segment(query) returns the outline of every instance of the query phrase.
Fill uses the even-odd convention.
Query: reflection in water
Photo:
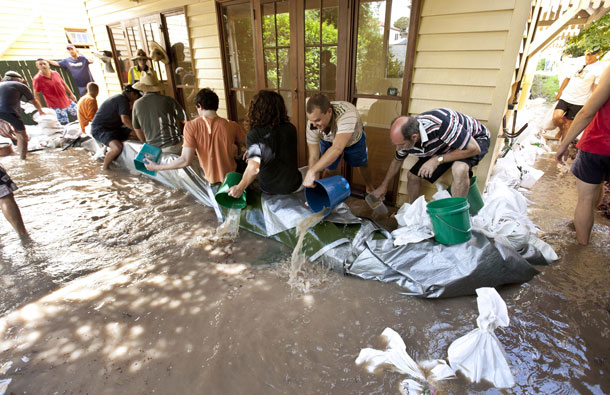
[[[326,273],[329,280],[305,292],[295,292],[288,284],[287,263],[269,271],[271,263],[289,261],[290,251],[276,243],[242,231],[236,241],[212,242],[217,224],[213,212],[182,193],[117,169],[102,174],[86,152],[74,148],[63,153],[55,151],[32,154],[25,163],[14,157],[4,158],[2,164],[20,187],[16,197],[33,240],[31,245],[23,246],[5,220],[0,221],[0,308],[0,365],[11,360],[14,366],[4,377],[14,379],[8,390],[18,393],[227,393],[396,393],[402,376],[391,371],[371,376],[353,363],[362,347],[383,348],[377,335],[390,326],[404,338],[408,353],[416,360],[444,358],[450,343],[474,328],[477,315],[475,296],[429,301],[401,295],[398,286]],[[530,193],[532,218],[545,232],[544,238],[561,253],[562,259],[548,266],[529,283],[501,288],[499,292],[508,305],[510,326],[495,331],[507,353],[517,384],[512,393],[610,393],[609,365],[610,357],[610,295],[608,290],[610,221],[599,219],[593,232],[592,245],[583,249],[573,244],[573,231],[566,229],[575,203],[575,190],[572,179],[556,177],[550,157],[538,161],[539,167],[547,172]],[[486,384],[472,385],[459,378],[449,383],[442,391],[457,394],[477,392],[498,393]]]

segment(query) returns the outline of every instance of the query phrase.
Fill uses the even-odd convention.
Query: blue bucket
[[[138,154],[134,160],[134,165],[137,170],[144,173],[152,176],[156,176],[156,171],[150,171],[146,169],[144,161],[145,158],[152,162],[157,163],[161,155],[162,151],[161,149],[155,146],[148,144],[144,143],[141,149]]]
[[[315,181],[315,187],[311,188],[305,188],[305,196],[310,209],[314,212],[319,212],[326,208],[331,208],[327,214],[337,205],[345,200],[351,193],[350,186],[346,179],[341,176],[333,176],[328,178],[320,179]]]

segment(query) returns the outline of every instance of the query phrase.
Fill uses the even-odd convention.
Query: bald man
[[[378,198],[383,198],[391,181],[399,171],[405,158],[410,154],[419,157],[418,162],[409,170],[407,185],[409,203],[413,203],[420,195],[421,184],[422,178],[433,183],[450,168],[454,179],[451,188],[453,197],[466,197],[468,192],[472,175],[472,167],[476,166],[488,151],[490,142],[490,134],[486,127],[477,120],[469,116],[447,108],[438,108],[420,114],[414,117],[402,116],[393,121],[390,131],[391,142],[396,146],[395,156],[382,183],[373,193]]]

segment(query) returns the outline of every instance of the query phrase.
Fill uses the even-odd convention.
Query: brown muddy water
[[[0,379],[12,378],[8,394],[293,394],[298,393],[397,394],[401,375],[388,371],[372,376],[353,363],[362,347],[383,348],[378,337],[386,326],[395,329],[404,339],[409,353],[415,360],[446,358],[448,344],[476,327],[477,308],[475,296],[433,301],[403,296],[397,286],[312,270],[313,286],[306,293],[288,286],[290,249],[241,230],[236,241],[211,242],[218,225],[212,211],[185,194],[117,169],[102,173],[86,152],[75,148],[64,152],[50,151],[31,154],[25,164],[15,157],[2,158],[2,164],[20,187],[16,195],[33,242],[23,245],[4,219],[0,217],[0,365],[11,360],[13,365]],[[597,216],[591,246],[579,248],[569,227],[576,196],[572,176],[558,173],[550,155],[538,161],[538,167],[547,172],[530,193],[531,214],[561,258],[528,283],[498,289],[508,306],[510,326],[495,331],[505,348],[517,385],[504,393],[543,393],[547,394],[610,393],[610,222]],[[460,376],[443,389],[450,393],[499,393],[487,384],[470,385]]]

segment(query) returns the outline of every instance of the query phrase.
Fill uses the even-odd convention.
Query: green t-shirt
[[[149,92],[135,102],[133,108],[132,120],[134,128],[143,130],[148,144],[163,148],[175,145],[182,141],[182,137],[180,133],[179,123],[185,121],[185,114],[183,109],[173,98],[154,92]]]

